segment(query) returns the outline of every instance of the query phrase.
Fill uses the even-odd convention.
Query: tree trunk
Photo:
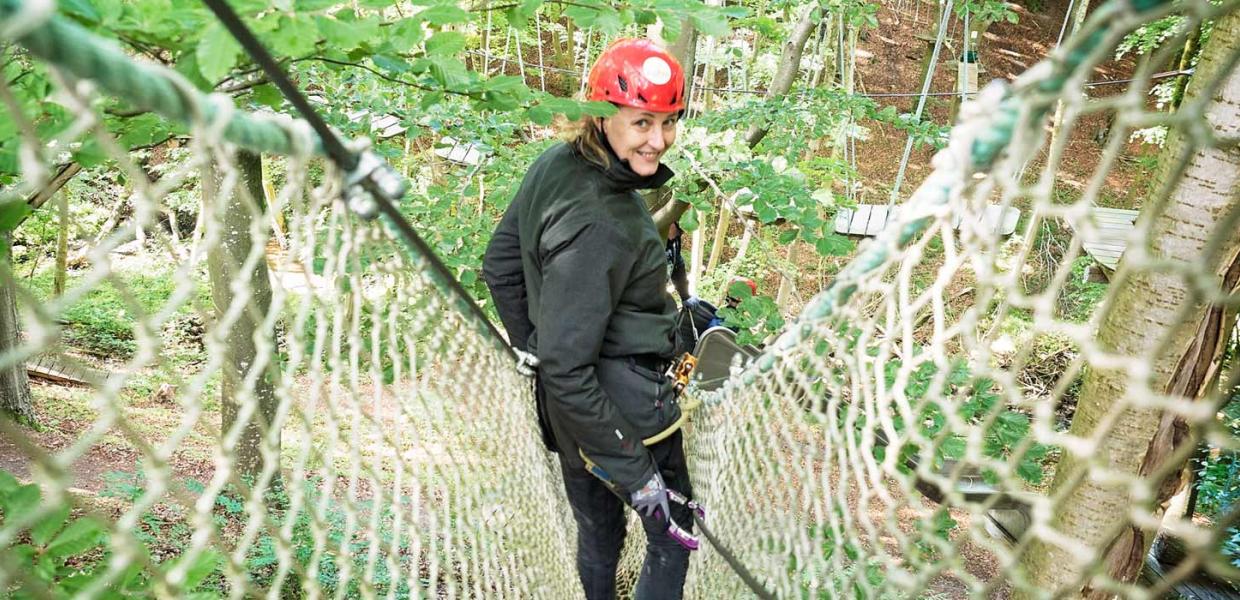
[[[265,464],[260,448],[276,413],[277,403],[269,371],[271,357],[259,357],[255,339],[272,339],[272,332],[263,330],[263,320],[269,312],[272,293],[266,260],[262,255],[251,267],[245,264],[254,247],[250,224],[266,225],[261,202],[263,197],[261,161],[259,155],[239,151],[236,161],[241,179],[228,198],[217,198],[218,176],[209,165],[203,177],[204,210],[218,210],[222,229],[220,243],[208,255],[208,270],[217,327],[236,298],[231,283],[243,277],[251,294],[246,307],[228,328],[225,340],[221,387],[221,432],[226,438],[234,427],[242,426],[241,434],[230,454],[235,460],[235,473],[248,483],[256,481]],[[269,443],[274,456],[279,456],[279,432]]]
[[[1196,53],[1200,42],[1202,31],[1202,26],[1198,25],[1186,41],[1177,66],[1179,71],[1185,71],[1191,67],[1192,59]],[[1187,74],[1176,75],[1176,82],[1170,103],[1169,111],[1173,112],[1178,109],[1182,101],[1189,77]]]
[[[1061,128],[1064,115],[1064,102],[1061,100],[1056,103],[1056,109],[1052,121],[1052,125],[1048,147],[1054,148]],[[1089,5],[1089,0],[1080,0],[1072,18],[1071,26],[1065,34],[1066,37],[1080,28],[1086,17]]]
[[[0,234],[0,260],[6,262],[0,275],[0,356],[4,355],[20,343],[20,328],[18,320],[14,278],[9,259],[11,255],[11,243],[8,234]],[[16,360],[13,364],[0,366],[0,409],[9,417],[24,423],[33,423],[34,416],[29,385],[24,363]]]
[[[1235,221],[1240,202],[1240,149],[1199,149],[1187,157],[1186,169],[1158,215],[1150,237],[1152,255],[1157,261],[1191,261],[1176,272],[1146,270],[1129,276],[1100,327],[1098,342],[1118,355],[1147,360],[1150,368],[1149,389],[1179,398],[1196,399],[1209,393],[1209,383],[1219,366],[1230,320],[1221,305],[1206,302],[1197,291],[1208,281],[1186,282],[1182,274],[1190,268],[1204,269],[1215,276],[1208,282],[1234,295],[1240,275],[1240,229]],[[1049,495],[1059,499],[1051,524],[1060,534],[1088,547],[1101,559],[1107,579],[1132,583],[1138,576],[1155,533],[1147,524],[1158,522],[1166,502],[1182,484],[1179,480],[1195,436],[1181,416],[1126,402],[1129,379],[1124,371],[1095,366],[1088,371],[1070,435],[1097,442],[1089,460],[1065,451]],[[1240,135],[1240,70],[1222,73],[1240,38],[1240,11],[1220,18],[1186,95],[1186,105],[1200,96],[1212,82],[1221,80],[1203,122],[1214,125],[1216,140]],[[1107,598],[1112,594],[1096,587],[1085,573],[1099,563],[1083,561],[1063,547],[1038,538],[1021,558],[1033,589],[1092,598]],[[1162,156],[1162,171],[1155,189],[1164,189],[1188,149],[1189,137],[1174,129]],[[1138,477],[1151,488],[1148,499],[1134,497],[1130,483],[1117,483],[1116,478]],[[1130,516],[1136,510],[1151,516],[1143,523],[1133,523]]]
[[[59,221],[56,260],[53,285],[53,292],[56,297],[64,293],[67,277],[68,247],[69,214],[67,193],[61,193],[57,202]]]
[[[803,14],[785,44],[781,55],[780,64],[766,96],[769,98],[785,94],[789,91],[797,76],[806,43],[819,22],[822,12],[816,5],[805,6]],[[753,147],[767,134],[767,130],[754,124],[747,132],[745,138],[748,146]]]

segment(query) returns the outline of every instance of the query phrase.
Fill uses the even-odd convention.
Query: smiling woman
[[[615,597],[617,568],[626,528],[625,503],[638,510],[647,539],[647,558],[634,596],[645,598],[680,598],[691,551],[698,544],[683,527],[692,527],[692,490],[678,424],[681,414],[676,392],[665,374],[676,349],[675,304],[668,292],[663,240],[636,190],[662,186],[673,174],[658,161],[674,142],[683,100],[684,75],[676,60],[652,41],[618,40],[602,53],[591,72],[589,99],[617,104],[619,111],[606,118],[588,117],[571,125],[565,144],[551,148],[532,164],[487,249],[483,272],[512,344],[540,359],[536,391],[537,410],[547,447],[559,452],[566,493],[578,525],[577,568],[588,599]],[[643,440],[657,437],[663,440],[646,447]]]

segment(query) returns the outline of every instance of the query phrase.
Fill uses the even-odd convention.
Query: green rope
[[[989,169],[1011,142],[1021,120],[1023,107],[1030,106],[1027,116],[1030,123],[1040,123],[1073,74],[1111,37],[1120,34],[1119,28],[1129,22],[1119,18],[1128,15],[1144,15],[1169,5],[1169,0],[1117,0],[1101,7],[1090,20],[1095,25],[1089,34],[1073,37],[1068,46],[1033,68],[1049,70],[1048,74],[1027,89],[1008,88],[985,128],[973,139],[967,171],[978,172]],[[798,322],[793,324],[742,376],[743,383],[752,384],[760,374],[769,372],[776,366],[778,354],[795,346],[812,333],[812,323],[832,316],[858,289],[858,282],[887,263],[892,249],[900,250],[912,243],[934,221],[933,217],[923,217],[908,222],[898,231],[885,231],[863,250],[843,269],[832,283],[807,304]],[[952,187],[932,174],[912,196],[920,198],[919,204],[928,208],[944,205],[950,200]],[[1037,93],[1032,102],[1026,95],[1031,93]]]
[[[196,90],[174,71],[158,65],[143,64],[133,60],[117,47],[64,17],[53,16],[46,22],[15,40],[33,55],[78,78],[91,80],[111,95],[124,99],[136,108],[157,113],[172,121],[188,125],[199,120],[208,123],[214,122],[220,110],[205,94]],[[287,126],[271,118],[241,111],[234,111],[223,130],[224,139],[252,152],[287,155],[296,154],[298,147],[293,138],[296,134]],[[0,29],[24,9],[25,0],[0,0]],[[313,153],[323,154],[318,138],[314,136]]]

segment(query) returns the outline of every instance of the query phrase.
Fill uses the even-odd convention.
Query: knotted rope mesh
[[[871,242],[785,333],[719,391],[703,392],[686,434],[696,491],[715,535],[776,597],[1036,596],[1074,591],[1154,598],[1196,570],[1235,576],[1217,548],[1235,513],[1205,527],[1164,509],[1194,439],[1237,448],[1213,416],[1239,377],[1215,352],[1234,323],[1240,232],[1237,3],[1185,2],[1192,23],[1214,18],[1216,43],[1207,48],[1185,103],[1175,114],[1154,111],[1145,95],[1158,57],[1141,64],[1128,93],[1091,99],[1079,94],[1087,74],[1124,32],[1166,10],[1153,3],[1107,6],[1067,47],[1008,87],[993,85],[964,107],[951,141],[893,225]],[[72,363],[61,317],[95,290],[111,286],[132,312],[135,353],[91,384],[91,425],[65,446],[49,452],[10,420],[0,425],[26,458],[41,500],[5,505],[0,532],[0,586],[46,596],[17,554],[66,503],[106,524],[108,547],[73,557],[83,570],[101,574],[81,585],[62,579],[58,589],[91,597],[126,589],[178,596],[193,589],[232,597],[576,597],[575,533],[554,457],[544,452],[535,427],[530,380],[517,373],[510,354],[465,312],[456,297],[383,221],[360,220],[341,199],[343,175],[315,155],[314,141],[294,122],[263,118],[285,133],[282,187],[263,195],[257,159],[234,144],[230,103],[190,104],[188,157],[154,182],[100,123],[92,84],[52,65],[59,101],[79,115],[70,128],[47,140],[12,101],[5,111],[19,125],[24,178],[10,194],[27,194],[45,183],[64,147],[94,139],[129,180],[135,217],[89,251],[89,267],[63,295],[44,301],[6,262],[2,276],[15,287],[23,337],[0,356],[0,368],[52,354]],[[1084,317],[1066,316],[1060,305],[1079,272],[1078,255],[1108,233],[1095,207],[1132,130],[1154,126],[1170,130],[1159,176],[1096,309]],[[136,451],[145,485],[117,506],[71,492],[73,466],[107,438],[118,436]],[[1113,132],[1083,193],[1067,202],[1055,193],[1058,160],[1084,115],[1115,113]],[[144,307],[114,249],[143,234],[174,268],[173,289],[158,308]],[[131,389],[148,371],[175,366],[184,376],[173,397],[180,418],[162,428],[144,427]],[[695,554],[686,590],[691,598],[739,597],[748,591],[713,547]],[[1144,552],[1160,525],[1186,542],[1191,558],[1158,584],[1132,583]],[[189,187],[202,195],[192,237],[176,240],[158,225],[169,193]],[[204,361],[179,363],[168,325],[188,313],[203,321]],[[211,471],[190,487],[174,471],[179,450],[205,435],[212,441]],[[151,553],[148,515],[154,513],[181,524],[184,543],[173,557]],[[1022,210],[1019,232],[1003,239],[983,216],[988,205]],[[632,526],[621,570],[622,589],[632,589],[642,552],[639,528]],[[1067,107],[1057,142],[1047,148],[1044,121],[1059,100]],[[1038,244],[1049,227],[1067,240],[1049,261]],[[1063,362],[1048,370],[1040,346],[1061,346]],[[277,249],[270,224],[281,213],[288,247]],[[10,499],[20,484],[0,481]],[[238,451],[257,442],[260,455]]]

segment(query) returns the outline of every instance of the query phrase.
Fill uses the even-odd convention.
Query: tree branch
[[[609,7],[581,3],[568,0],[548,0],[542,4],[557,4],[565,6],[572,6],[597,10],[601,10]],[[511,4],[494,5],[470,9],[469,12],[488,12],[498,10],[505,10],[522,6],[522,3],[509,3]],[[620,5],[613,5],[609,8],[616,10],[622,10],[629,7],[621,3]]]

